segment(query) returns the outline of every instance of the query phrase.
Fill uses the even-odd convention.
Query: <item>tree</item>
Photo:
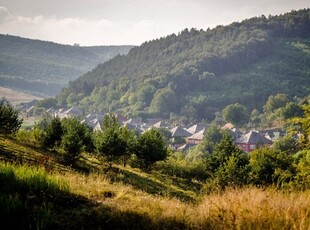
[[[125,144],[125,151],[123,151],[120,157],[121,161],[122,160],[124,167],[126,167],[127,162],[130,158],[133,153],[134,155],[136,145],[137,143],[136,133],[130,130],[126,127],[121,127],[119,131],[119,135],[123,142],[124,140]]]
[[[125,127],[120,127],[116,117],[113,113],[105,115],[103,123],[103,128],[101,132],[97,133],[96,142],[95,144],[98,152],[103,155],[105,155],[110,163],[110,167],[112,162],[122,158],[125,167],[128,158],[129,159],[130,155],[133,151],[135,144],[135,138],[134,133],[129,130]]]
[[[200,152],[202,152],[208,155],[212,154],[213,151],[215,147],[222,139],[224,137],[225,131],[217,127],[216,125],[212,124],[210,126],[205,133],[202,142],[197,146],[197,150]]]
[[[248,177],[249,168],[248,164],[249,162],[248,155],[238,148],[234,144],[231,137],[228,133],[225,133],[223,137],[219,143],[215,146],[213,153],[209,157],[208,163],[208,167],[213,173],[212,178],[218,187],[219,186],[223,190],[226,186],[238,186],[248,183]]]
[[[242,157],[245,156],[243,151],[237,147],[233,144],[231,136],[227,133],[226,132],[223,136],[223,137],[219,143],[215,146],[214,150],[211,155],[211,160],[212,170],[215,171],[222,165],[232,156],[237,157],[239,162],[237,164],[241,165],[249,163]],[[244,160],[247,162],[242,162]]]
[[[22,123],[22,119],[19,119],[18,116],[18,111],[13,108],[9,102],[0,101],[0,134],[11,134],[16,133],[19,129]]]
[[[138,137],[136,149],[136,154],[140,162],[142,167],[145,169],[150,169],[151,165],[158,161],[163,160],[167,157],[168,153],[167,148],[165,144],[165,140],[163,136],[159,131],[155,129],[151,129],[143,133],[143,134]]]
[[[250,153],[250,157],[249,164],[251,169],[250,176],[251,181],[255,184],[264,185],[269,185],[273,183],[281,184],[287,180],[291,180],[290,176],[294,170],[292,163],[293,163],[293,155],[283,152],[277,152],[273,149],[269,148],[260,148],[256,149]]]
[[[305,147],[305,148],[309,148],[310,146],[310,105],[304,105],[303,108],[304,114],[302,117],[298,117],[292,118],[290,122],[300,127],[302,131],[302,135],[301,142]]]
[[[234,104],[231,104],[224,108],[222,112],[224,120],[227,122],[230,122],[234,124],[234,125],[241,126],[248,122],[249,118],[248,112],[245,106],[241,105],[238,103]]]
[[[304,113],[304,112],[301,106],[296,103],[292,102],[291,102],[287,104],[283,110],[283,118],[285,119],[289,119],[295,117],[302,117]]]
[[[281,137],[276,140],[273,145],[273,149],[277,152],[285,152],[285,153],[293,155],[293,154],[297,153],[299,149],[299,145],[297,140],[295,140],[292,136],[286,135],[288,136]]]
[[[50,97],[39,101],[38,102],[36,106],[38,107],[42,107],[48,109],[52,107],[56,108],[57,106],[57,99],[52,97]]]
[[[111,165],[112,162],[117,159],[125,153],[126,149],[126,143],[124,139],[121,136],[118,128],[108,127],[110,128],[103,129],[105,130],[97,134],[96,147],[99,153],[106,156]]]
[[[285,107],[289,100],[286,94],[278,94],[274,96],[269,96],[267,101],[263,108],[265,113],[271,113],[280,108]]]
[[[58,146],[60,145],[63,133],[63,127],[62,127],[60,119],[57,117],[55,118],[54,118],[43,128],[40,139],[41,145],[44,147],[52,148],[53,147]]]
[[[306,190],[304,189],[310,189],[310,169],[309,171],[310,165],[310,151],[309,149],[305,149],[295,154],[294,157],[295,162],[296,166],[296,173],[294,186],[300,189]]]
[[[76,118],[67,118],[62,121],[62,125],[64,132],[63,137],[62,135],[61,145],[63,149],[65,152],[65,161],[70,164],[74,163],[78,158],[79,157],[81,152],[85,149],[86,144],[88,140],[87,133],[87,127],[85,124],[81,124]]]
[[[249,124],[253,127],[257,127],[261,122],[261,116],[260,112],[256,109],[252,110],[250,117],[250,123],[252,124]]]

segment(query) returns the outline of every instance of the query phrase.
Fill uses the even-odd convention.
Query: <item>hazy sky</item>
[[[0,0],[0,33],[4,34],[17,35],[23,37],[52,41],[64,44],[71,44],[78,43],[81,45],[120,45],[124,44],[139,45],[143,42],[162,37],[176,32],[176,34],[186,28],[207,29],[208,27],[212,28],[217,25],[225,25],[248,18],[255,16],[266,15],[276,15],[294,10],[306,8],[310,8],[310,0]]]

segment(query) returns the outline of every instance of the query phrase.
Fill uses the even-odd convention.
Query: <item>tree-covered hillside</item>
[[[126,54],[133,46],[108,46],[86,47],[63,45],[44,41],[27,39],[19,37],[7,35],[0,35],[0,85],[28,91],[43,95],[55,95],[60,92],[61,88],[67,85],[69,81],[77,78],[98,65],[110,59],[119,54]]]
[[[229,104],[238,102],[249,108],[261,110],[269,95],[284,93],[292,97],[302,97],[308,95],[310,90],[310,8],[298,11],[293,11],[283,15],[265,17],[261,16],[223,26],[205,30],[185,29],[177,35],[173,34],[166,37],[147,42],[138,47],[131,49],[128,55],[119,55],[105,63],[98,66],[75,81],[70,82],[69,87],[63,90],[57,98],[60,104],[80,107],[87,110],[99,110],[100,112],[115,111],[131,114],[154,116],[177,117],[193,117],[197,119],[214,119],[215,114]]]

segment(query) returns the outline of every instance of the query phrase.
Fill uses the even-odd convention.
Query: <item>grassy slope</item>
[[[26,93],[20,92],[15,90],[0,86],[0,97],[5,97],[12,105],[16,105],[21,103],[24,102],[29,102],[35,99],[40,100],[43,98],[35,96]]]
[[[84,154],[78,168],[72,169],[63,165],[54,153],[40,150],[17,142],[16,140],[0,137],[0,161],[20,163],[30,165],[41,165],[50,177],[57,181],[62,181],[68,185],[70,193],[59,193],[60,195],[38,193],[31,196],[26,194],[25,198],[32,208],[37,202],[52,205],[50,227],[60,229],[155,229],[228,229],[310,229],[310,192],[296,193],[283,193],[270,189],[265,190],[254,188],[234,189],[228,190],[222,194],[205,195],[199,194],[200,184],[190,181],[185,181],[177,178],[173,178],[153,172],[148,174],[139,170],[131,168],[123,168],[118,165],[109,170],[95,158]]]

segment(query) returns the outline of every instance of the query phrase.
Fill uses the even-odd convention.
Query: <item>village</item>
[[[116,113],[115,115],[121,127],[125,127],[136,132],[138,134],[140,134],[147,130],[154,128],[160,129],[167,132],[169,135],[169,145],[172,149],[184,152],[190,148],[195,146],[202,142],[210,124],[194,124],[189,126],[179,125],[173,125],[169,124],[169,121],[159,118],[149,118],[144,121],[140,118],[132,118]],[[278,128],[266,130],[250,130],[242,131],[238,129],[231,123],[226,123],[221,126],[221,128],[227,130],[231,136],[234,144],[242,150],[248,153],[257,148],[265,146],[270,147],[277,138],[285,136],[285,132]],[[59,109],[51,108],[44,110],[38,110],[33,103],[22,104],[19,108],[24,117],[40,117],[42,113],[47,114],[51,117],[59,117],[60,119],[67,118],[76,117],[80,119],[82,123],[85,123],[95,131],[100,131],[103,121],[104,115],[96,112],[90,113],[84,117],[80,109],[73,107],[66,109]]]

